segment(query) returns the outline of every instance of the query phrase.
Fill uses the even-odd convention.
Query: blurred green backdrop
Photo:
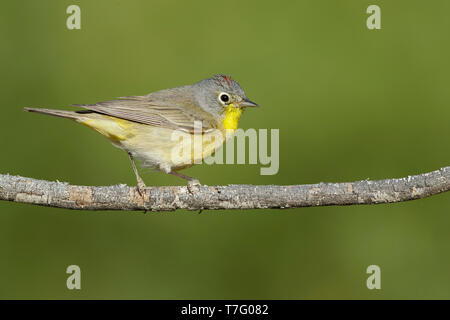
[[[229,73],[244,87],[249,97],[262,107],[243,114],[241,128],[280,128],[280,172],[274,176],[261,176],[257,165],[202,165],[183,171],[206,184],[296,184],[400,177],[434,170],[450,164],[449,56],[450,2],[446,0],[431,1],[312,1],[110,1],[10,1],[3,3],[0,14],[1,78],[0,172],[85,185],[136,184],[126,154],[93,131],[67,120],[24,113],[23,106],[67,107],[74,103],[92,103],[121,96],[145,94],[159,89],[192,83],[217,73]],[[370,206],[306,208],[293,210],[181,212],[152,214],[121,212],[81,212],[0,202],[0,298],[123,298],[127,299],[214,298],[308,299],[323,298],[450,298],[450,194],[443,194],[426,199],[406,203]],[[66,266],[78,264],[82,271],[82,291],[66,290]],[[366,9],[371,3],[381,6],[382,30],[366,29]],[[372,264],[381,266],[381,291],[366,289],[366,267]],[[81,6],[81,30],[66,29],[66,9],[71,3]],[[177,185],[181,180],[161,173],[146,172],[142,175],[149,185]]]

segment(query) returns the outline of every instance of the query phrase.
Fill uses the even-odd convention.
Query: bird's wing
[[[217,122],[211,114],[205,111],[195,104],[191,98],[181,93],[172,93],[170,96],[162,91],[145,96],[134,96],[124,97],[114,100],[106,101],[88,105],[75,105],[95,112],[127,120],[148,125],[180,130],[191,133],[202,133],[212,129],[217,128]]]

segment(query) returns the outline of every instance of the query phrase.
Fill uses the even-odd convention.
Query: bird
[[[147,186],[140,176],[136,166],[136,160],[145,168],[155,169],[182,178],[188,182],[188,188],[200,184],[199,180],[178,172],[200,162],[211,155],[229,139],[238,128],[239,120],[245,108],[259,106],[248,99],[242,87],[228,75],[222,74],[216,74],[211,77],[189,85],[160,90],[146,95],[121,97],[115,100],[104,101],[93,104],[76,104],[81,110],[70,111],[54,109],[26,107],[25,111],[55,116],[70,119],[93,129],[110,140],[114,146],[121,148],[128,154],[137,182],[138,192],[142,195]],[[196,143],[202,147],[195,148]]]

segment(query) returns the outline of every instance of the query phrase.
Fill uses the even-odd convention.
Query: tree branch
[[[257,185],[200,186],[191,191],[185,186],[147,187],[143,199],[134,187],[120,185],[99,187],[91,186],[74,186],[67,183],[53,182],[17,176],[5,175],[0,175],[0,200],[5,200],[54,207],[83,210],[129,210],[172,211],[178,209],[198,210],[205,209],[248,209],[271,208],[289,208],[318,206],[393,203],[423,198],[450,190],[450,166],[435,171],[405,178],[370,181],[366,180],[362,181],[345,183],[324,183],[305,185],[278,186],[272,185]]]

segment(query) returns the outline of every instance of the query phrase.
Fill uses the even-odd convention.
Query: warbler
[[[194,84],[157,91],[143,96],[129,96],[107,101],[99,102],[95,104],[74,105],[85,109],[73,111],[38,108],[25,108],[26,111],[56,116],[71,119],[95,130],[110,140],[112,144],[126,151],[128,155],[137,180],[138,191],[142,195],[143,190],[146,186],[139,174],[135,162],[135,158],[145,167],[162,171],[179,177],[188,181],[188,186],[200,183],[197,179],[183,175],[177,171],[191,166],[212,155],[229,138],[238,127],[239,120],[243,111],[247,107],[257,107],[257,104],[249,100],[240,85],[229,76],[218,74]],[[200,140],[201,148],[195,148],[195,142]]]

